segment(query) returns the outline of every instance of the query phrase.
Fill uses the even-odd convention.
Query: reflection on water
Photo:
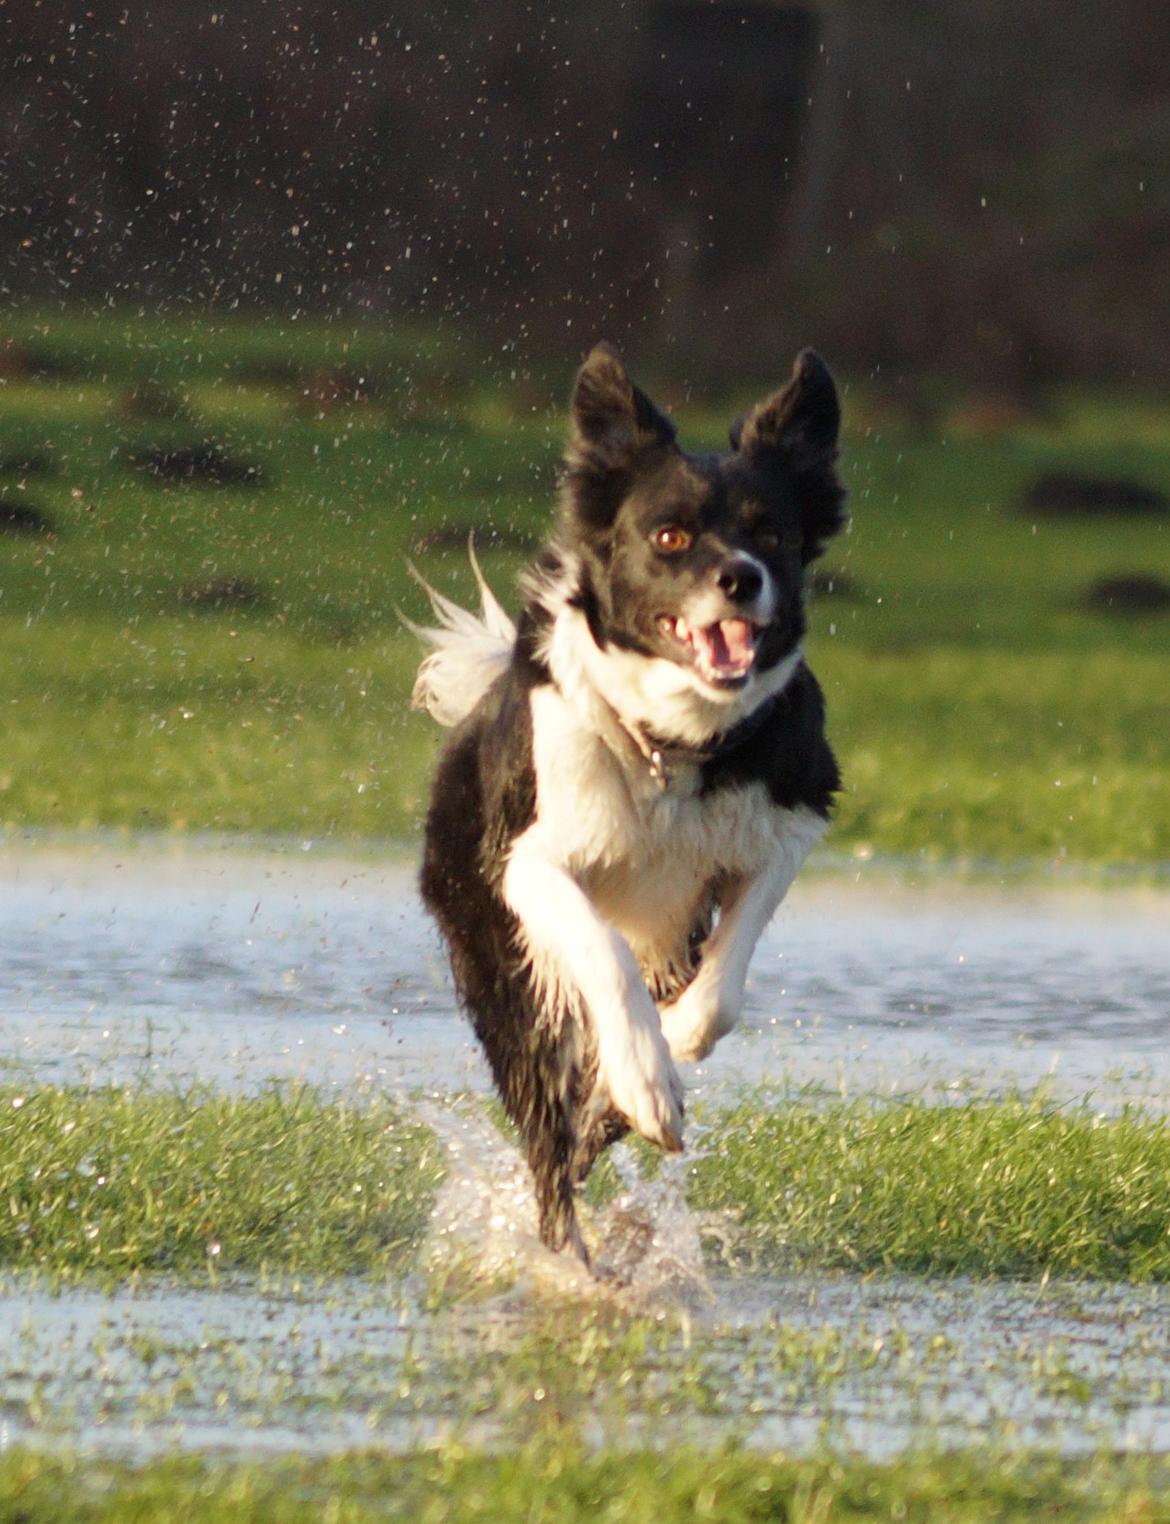
[[[447,969],[404,862],[345,862],[296,850],[249,856],[225,850],[127,848],[123,853],[8,852],[0,880],[0,1065],[34,1079],[197,1079],[248,1087],[272,1077],[304,1077],[345,1087],[369,1082],[404,1090],[487,1089],[487,1073],[455,1006]],[[824,1085],[850,1092],[1052,1083],[1056,1093],[1093,1093],[1095,1103],[1164,1105],[1170,1088],[1170,894],[995,892],[929,883],[917,889],[871,868],[861,875],[810,875],[799,883],[756,953],[744,1026],[686,1078],[692,1091],[716,1100],[745,1081]]]

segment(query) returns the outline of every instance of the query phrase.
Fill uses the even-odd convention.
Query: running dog
[[[669,1152],[683,1147],[683,1090],[675,1064],[700,1059],[737,1023],[752,950],[808,853],[825,830],[840,776],[825,735],[823,694],[803,658],[805,570],[844,523],[844,493],[836,471],[840,409],[832,376],[815,352],[802,351],[788,383],[733,425],[726,454],[687,454],[677,445],[675,426],[631,380],[617,352],[602,343],[591,352],[575,380],[557,526],[522,582],[523,608],[513,624],[475,569],[482,605],[477,617],[429,588],[437,627],[417,631],[433,648],[420,667],[414,701],[453,730],[440,756],[427,820],[420,888],[449,948],[457,989],[485,1052],[505,1108],[523,1138],[535,1187],[542,1242],[589,1260],[575,1214],[574,1192],[602,1151],[631,1128]]]

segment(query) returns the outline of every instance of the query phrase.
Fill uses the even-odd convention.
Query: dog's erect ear
[[[646,456],[673,446],[676,431],[672,423],[631,380],[620,357],[610,345],[601,342],[591,351],[578,374],[570,406],[570,434],[565,456],[566,471],[562,494],[562,513],[579,529],[606,534],[613,522],[639,462]]]
[[[619,355],[609,344],[602,342],[591,351],[578,374],[571,403],[571,450],[583,454],[595,453],[610,460],[647,446],[672,444],[676,436],[675,426],[631,380]]]
[[[771,459],[782,463],[797,481],[804,538],[803,557],[806,563],[819,556],[827,539],[844,527],[844,490],[835,470],[841,414],[836,388],[827,366],[815,352],[806,348],[797,357],[790,382],[731,426],[731,447],[763,466]]]
[[[786,385],[733,425],[731,434],[733,447],[747,453],[779,451],[788,457],[789,464],[798,471],[814,469],[835,460],[840,422],[840,407],[833,379],[823,360],[812,349],[805,349],[796,358],[791,379]]]

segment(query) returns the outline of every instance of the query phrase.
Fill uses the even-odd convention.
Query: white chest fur
[[[712,882],[722,878],[754,877],[800,840],[800,858],[808,848],[811,823],[806,812],[777,809],[760,783],[699,796],[697,767],[684,767],[665,790],[659,787],[632,741],[614,726],[604,738],[551,686],[532,693],[533,756],[536,779],[536,819],[526,836],[529,843],[573,877],[607,921],[622,933],[642,962],[673,955],[685,941]]]

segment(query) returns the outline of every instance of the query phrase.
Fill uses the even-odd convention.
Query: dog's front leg
[[[787,891],[806,853],[787,850],[779,852],[759,875],[736,877],[729,881],[720,897],[720,921],[701,949],[700,967],[691,983],[677,1000],[661,1010],[662,1026],[673,1058],[681,1062],[703,1059],[720,1039],[736,1025],[742,1006],[749,965],[755,946]]]
[[[502,895],[520,922],[520,933],[538,982],[564,1007],[583,1006],[594,1029],[598,1052],[597,1101],[607,1098],[640,1134],[669,1152],[682,1148],[682,1087],[664,1037],[658,1010],[646,987],[631,950],[620,935],[603,920],[575,880],[535,846],[519,842],[503,875]]]

